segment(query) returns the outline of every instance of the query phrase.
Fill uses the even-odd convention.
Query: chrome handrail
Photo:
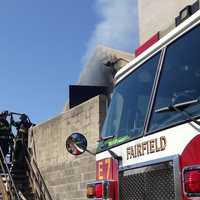
[[[21,191],[19,191],[19,195],[21,198],[21,200],[28,200],[26,198]]]
[[[8,186],[9,190],[10,191],[11,191],[9,182],[7,178],[7,174],[4,167],[1,159],[0,160],[0,166],[2,170],[3,174],[5,177],[6,185]],[[3,178],[1,174],[1,178],[3,182]]]
[[[29,168],[35,179],[38,185],[42,184],[43,187],[38,187],[40,191],[40,192],[43,196],[45,200],[46,194],[48,199],[49,200],[53,200],[51,196],[44,180],[41,174],[36,162],[33,157],[32,157],[30,152],[27,147],[25,147],[28,157],[26,155],[25,158]],[[32,166],[32,164],[29,159],[30,158],[31,158],[34,166]],[[44,188],[44,191],[41,189]],[[36,170],[36,172],[34,171]],[[35,170],[34,169],[35,167]]]
[[[13,197],[17,197],[17,200],[20,200],[19,194],[18,193],[14,182],[12,177],[10,173],[10,171],[7,164],[5,157],[2,150],[1,145],[0,147],[0,153],[3,159],[4,165],[5,163],[6,171],[1,160],[0,158],[0,161],[1,167],[3,171],[4,175],[5,174],[8,174],[9,178],[10,182],[11,180],[11,186],[7,179],[6,177],[6,181],[9,187],[11,194],[15,196]],[[14,195],[13,192],[12,187],[14,190]],[[14,198],[13,200],[15,200]],[[7,173],[6,172],[7,170]]]
[[[29,169],[29,176],[31,180],[32,187],[34,192],[34,195],[38,196],[37,197],[37,199],[42,199],[40,197],[42,193],[43,196],[44,195],[40,187],[39,187],[36,189],[34,188],[35,186],[35,181],[36,181],[38,186],[40,185],[36,175],[27,157],[25,157],[25,160]],[[39,188],[40,194],[40,195],[39,195],[37,190]],[[34,179],[35,178],[33,181],[32,175],[34,175]]]

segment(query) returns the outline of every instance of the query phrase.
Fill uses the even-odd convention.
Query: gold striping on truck
[[[167,141],[165,136],[161,136],[160,138],[157,138],[145,141],[141,143],[136,144],[132,146],[127,147],[127,160],[138,157],[154,153],[165,150],[167,145]]]

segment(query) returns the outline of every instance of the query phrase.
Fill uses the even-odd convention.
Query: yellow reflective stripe
[[[28,130],[20,129],[18,130],[21,132],[26,133],[27,131]]]

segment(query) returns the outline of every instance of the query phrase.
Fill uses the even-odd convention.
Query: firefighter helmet
[[[8,111],[3,111],[1,112],[0,113],[1,118],[2,117],[6,117],[8,115]]]
[[[28,119],[28,116],[26,114],[22,114],[19,119],[23,121]]]

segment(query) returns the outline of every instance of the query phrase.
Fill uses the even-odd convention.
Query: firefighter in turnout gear
[[[11,128],[10,130],[10,125],[8,121],[7,122],[8,111],[5,111],[0,113],[0,145],[4,156],[5,158],[9,151],[9,140],[10,140],[9,138],[10,132]],[[3,160],[3,157],[1,155],[1,160],[4,164]]]
[[[24,159],[25,153],[25,148],[27,148],[28,144],[28,131],[32,124],[30,120],[26,114],[22,114],[19,119],[21,120],[16,122],[13,119],[11,120],[11,124],[16,127],[17,133],[15,140],[14,153],[13,157],[13,162],[16,162],[18,164],[22,163]]]

